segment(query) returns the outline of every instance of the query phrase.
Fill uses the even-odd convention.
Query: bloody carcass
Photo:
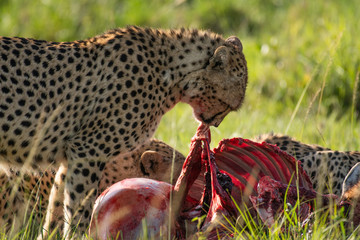
[[[301,204],[300,211],[301,218],[306,219],[311,209],[308,199],[314,199],[317,195],[312,188],[309,178],[301,167],[299,162],[275,146],[265,143],[258,143],[245,139],[240,138],[226,139],[221,141],[218,147],[211,151],[209,146],[210,140],[210,131],[206,126],[200,125],[191,143],[190,151],[183,165],[181,173],[174,187],[166,183],[148,179],[127,179],[115,184],[101,194],[95,204],[90,229],[91,236],[100,239],[116,238],[121,239],[135,239],[147,236],[158,238],[162,236],[180,239],[184,239],[199,232],[205,233],[208,239],[214,239],[232,237],[230,229],[243,206],[247,207],[254,217],[258,212],[261,219],[270,227],[276,216],[281,211],[286,193],[290,202],[298,199],[299,193],[307,202]],[[325,202],[330,197],[324,196]],[[194,217],[200,221],[194,222]]]

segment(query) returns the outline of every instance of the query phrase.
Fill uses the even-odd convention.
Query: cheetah
[[[330,192],[340,196],[344,179],[352,167],[360,161],[360,152],[356,151],[336,151],[317,145],[307,144],[300,142],[289,136],[278,134],[269,134],[261,135],[255,138],[255,141],[262,142],[266,142],[278,146],[279,148],[300,161],[303,168],[310,178],[312,182],[314,189],[319,192],[328,193]]]
[[[50,165],[56,168],[66,169],[64,196],[64,234],[69,237],[69,233],[75,230],[77,236],[85,232],[90,220],[93,203],[98,192],[98,186],[106,163],[113,157],[131,151],[152,137],[163,115],[179,102],[184,102],[192,106],[195,119],[208,125],[217,127],[228,113],[239,109],[244,99],[247,82],[247,66],[241,41],[236,37],[223,38],[219,35],[208,31],[183,29],[175,30],[164,30],[131,26],[108,31],[101,35],[85,40],[69,42],[52,42],[15,37],[0,37],[0,163],[8,168],[19,168],[46,169]]]
[[[50,192],[54,183],[63,190],[64,180],[66,172],[58,173],[59,179],[55,179],[56,170],[52,169],[46,170],[42,172],[28,172],[19,178],[19,171],[15,171],[11,169],[9,173],[5,173],[5,169],[0,169],[0,186],[5,189],[1,190],[2,195],[0,199],[0,226],[4,227],[3,232],[9,232],[11,227],[15,228],[12,231],[16,233],[22,225],[15,222],[22,222],[27,223],[30,216],[33,216],[33,221],[40,225],[42,219],[45,215],[49,202]],[[156,180],[168,182],[174,184],[181,171],[181,167],[186,157],[168,145],[161,141],[153,139],[147,142],[132,152],[127,153],[114,158],[105,165],[104,172],[99,184],[99,194],[113,184],[124,179],[136,177],[151,178]],[[53,214],[49,215],[46,224],[52,225],[51,230],[61,226],[63,216],[61,203],[63,200],[63,194],[55,196],[57,200],[50,201]],[[123,171],[118,170],[120,165]],[[10,197],[12,192],[14,192],[14,196]],[[18,187],[14,188],[15,183]]]

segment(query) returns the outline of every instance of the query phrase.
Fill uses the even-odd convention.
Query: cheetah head
[[[359,201],[360,195],[360,163],[357,163],[357,164],[353,166],[346,176],[343,182],[342,191],[342,199],[357,200]]]
[[[187,75],[184,79],[186,83],[183,88],[183,96],[182,101],[191,105],[196,119],[208,125],[217,127],[228,113],[232,111],[238,110],[241,106],[244,99],[247,82],[247,66],[240,40],[236,37],[229,37],[222,45],[218,47],[204,68]]]
[[[172,184],[175,184],[177,178],[180,174],[185,157],[179,152],[175,152],[175,155],[173,156],[172,152],[147,150],[141,155],[140,162],[140,167],[142,174],[146,173],[146,176],[152,179],[156,179],[162,181],[169,182],[170,179],[172,179]],[[174,161],[173,172],[171,167],[173,159]]]
[[[350,203],[351,208],[350,215],[350,220],[354,223],[352,223],[355,227],[359,225],[360,225],[360,171],[360,163],[355,164],[348,173],[343,182],[342,195],[341,193],[340,201],[340,205],[344,205],[345,210]]]

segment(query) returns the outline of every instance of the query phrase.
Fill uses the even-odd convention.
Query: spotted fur
[[[220,36],[211,32],[194,30],[162,30],[134,27],[111,30],[102,35],[81,41],[67,42],[50,42],[31,39],[0,37],[0,162],[7,168],[18,168],[47,169],[49,165],[55,168],[68,168],[65,180],[64,200],[65,222],[64,232],[67,233],[76,227],[78,233],[83,233],[88,225],[94,200],[105,165],[112,157],[131,151],[149,139],[155,131],[163,115],[181,101],[192,106],[195,118],[209,125],[218,126],[225,116],[231,111],[239,109],[243,101],[247,83],[247,67],[240,40],[234,36],[225,40]]]
[[[360,152],[354,151],[336,151],[316,145],[303,143],[296,140],[295,139],[285,135],[275,134],[265,134],[257,137],[256,141],[262,142],[264,141],[268,143],[276,145],[281,149],[294,157],[301,162],[303,168],[309,176],[312,181],[314,189],[320,192],[324,192],[326,193],[331,192],[340,196],[344,179],[350,170],[356,163],[360,162]]]

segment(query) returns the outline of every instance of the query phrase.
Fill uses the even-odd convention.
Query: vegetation
[[[66,41],[87,38],[111,28],[135,25],[168,28],[184,27],[209,29],[227,36],[236,35],[241,39],[248,62],[249,74],[249,82],[245,104],[239,112],[231,113],[218,128],[212,130],[212,143],[214,148],[222,138],[239,137],[250,138],[256,135],[272,131],[287,134],[307,143],[315,143],[338,150],[359,150],[360,142],[360,102],[358,98],[360,90],[360,42],[358,38],[360,9],[356,0],[341,1],[331,0],[322,1],[298,0],[289,1],[283,0],[220,0],[216,1],[194,0],[155,0],[151,1],[133,0],[65,0],[61,1],[49,0],[0,0],[0,35],[29,37],[57,41]],[[198,123],[193,119],[190,106],[180,104],[165,115],[155,137],[163,140],[187,155],[188,145]],[[301,229],[294,235],[269,234],[263,229],[253,232],[259,234],[254,239],[262,238],[277,239],[281,238],[345,239],[348,235],[343,232],[339,224],[327,224],[319,220],[319,225],[313,229],[313,235],[308,235]]]

